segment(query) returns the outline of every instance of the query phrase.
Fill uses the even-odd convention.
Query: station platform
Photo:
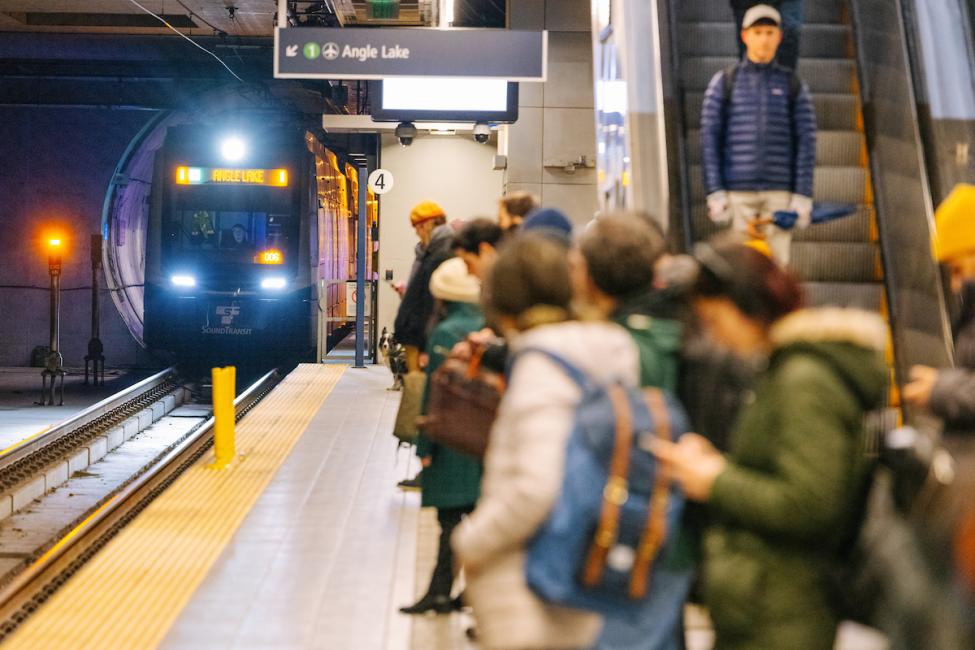
[[[37,404],[41,394],[41,367],[1,367],[0,372],[0,451],[43,432],[80,411],[131,386],[154,373],[154,370],[134,370],[106,369],[104,386],[85,385],[83,371],[69,371],[64,381],[64,404],[60,406],[41,406]]]
[[[8,640],[4,648],[97,648],[234,649],[477,650],[464,632],[474,623],[468,612],[441,616],[405,616],[397,608],[412,603],[425,589],[435,561],[438,532],[434,510],[420,508],[419,493],[399,491],[395,483],[417,472],[417,461],[411,452],[399,449],[390,434],[401,393],[389,390],[392,375],[383,367],[352,368],[311,364],[300,366],[238,424],[238,460],[228,470],[216,471],[204,467],[213,458],[205,456],[131,523]],[[709,650],[714,642],[705,614],[688,607],[689,650]],[[882,650],[886,644],[865,632],[847,629],[842,632],[839,650]]]

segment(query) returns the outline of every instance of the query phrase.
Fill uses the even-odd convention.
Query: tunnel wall
[[[32,348],[48,343],[48,272],[42,241],[48,224],[58,224],[67,235],[62,281],[61,347],[67,367],[83,366],[90,334],[90,235],[98,232],[106,189],[119,159],[131,139],[153,115],[155,111],[81,108],[0,107],[0,266],[0,366],[28,366]],[[100,283],[101,338],[108,367],[132,367],[152,364],[151,356],[136,343],[121,320],[102,279]]]

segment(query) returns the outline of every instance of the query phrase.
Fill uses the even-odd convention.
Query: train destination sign
[[[381,29],[292,27],[275,29],[274,73],[276,78],[362,79],[427,76],[440,77],[476,77],[504,79],[511,81],[544,81],[546,77],[547,47],[547,32],[494,29],[385,28]]]
[[[287,169],[252,169],[230,168],[213,168],[178,166],[176,170],[176,183],[180,185],[221,184],[262,185],[284,187],[288,186],[288,174]]]

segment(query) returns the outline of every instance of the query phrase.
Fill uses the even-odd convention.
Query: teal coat
[[[417,455],[422,458],[431,457],[432,463],[422,471],[422,505],[440,508],[454,508],[474,505],[479,496],[482,467],[480,460],[435,443],[421,433],[417,441]],[[484,328],[484,318],[477,304],[459,303],[446,303],[446,314],[429,336],[426,352],[430,358],[427,368],[427,391],[430,385],[429,378],[440,366],[455,344],[465,339],[468,334]],[[423,413],[426,413],[427,393],[423,400]]]
[[[784,319],[772,331],[776,346],[767,369],[756,385],[753,402],[744,407],[732,433],[727,467],[716,479],[708,503],[712,519],[704,537],[703,588],[714,625],[719,649],[787,648],[791,650],[832,650],[838,621],[828,595],[828,576],[841,546],[853,535],[864,505],[869,468],[862,449],[864,411],[877,408],[883,399],[887,375],[881,354],[887,333],[878,316],[849,309],[805,310]]]

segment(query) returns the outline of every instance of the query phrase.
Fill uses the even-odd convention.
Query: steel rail
[[[202,456],[212,444],[212,431],[215,420],[211,417],[158,459],[145,471],[110,497],[85,519],[71,530],[0,591],[0,643],[4,640],[61,586],[173,482]],[[281,379],[276,370],[272,370],[259,379],[235,399],[235,419],[239,419],[258,403]]]
[[[170,367],[135,384],[89,407],[69,418],[60,422],[49,429],[26,439],[0,452],[0,471],[64,437],[118,408],[138,398],[142,395],[162,385],[168,380],[176,377],[175,369]]]

